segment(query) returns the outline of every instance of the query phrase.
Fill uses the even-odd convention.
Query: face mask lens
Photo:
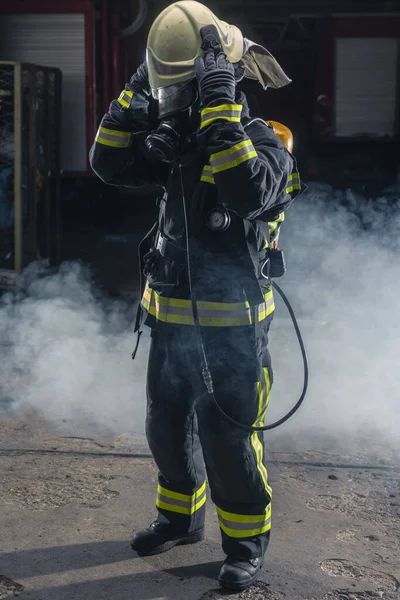
[[[153,96],[158,100],[159,106],[158,116],[161,119],[183,111],[187,109],[193,105],[197,99],[197,91],[193,81],[178,84],[164,88],[160,88],[152,91]]]

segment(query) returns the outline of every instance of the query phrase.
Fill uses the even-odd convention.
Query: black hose
[[[195,330],[197,343],[201,360],[201,367],[203,379],[208,392],[215,406],[222,417],[238,428],[248,431],[268,431],[278,427],[290,419],[298,410],[304,401],[308,387],[309,372],[307,355],[302,337],[295,314],[287,297],[279,286],[273,281],[272,285],[281,297],[287,308],[291,317],[299,344],[303,360],[304,372],[303,388],[300,396],[298,400],[291,410],[283,417],[277,421],[269,425],[263,426],[250,426],[237,421],[225,413],[225,412],[218,403],[214,393],[212,377],[209,368],[201,331],[201,327],[198,315],[196,298],[192,280],[190,251],[188,221],[182,173],[182,166],[179,165],[183,207],[184,215],[186,239],[187,263],[188,280],[193,312]]]

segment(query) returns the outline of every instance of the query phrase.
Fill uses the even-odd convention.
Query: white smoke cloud
[[[304,407],[278,434],[283,442],[290,437],[295,446],[352,449],[377,445],[400,449],[400,267],[399,262],[400,190],[390,189],[386,197],[368,201],[350,191],[334,192],[328,185],[313,184],[288,213],[280,244],[286,249],[288,273],[283,285],[299,314],[310,362],[310,387]],[[281,328],[276,319],[272,347],[276,377],[275,393],[271,405],[270,418],[282,414],[281,401],[285,408],[293,401],[300,386],[301,368],[299,353],[294,355],[295,341],[286,320]]]
[[[0,370],[0,392],[4,407],[10,409],[15,402],[35,407],[48,419],[59,425],[64,421],[64,428],[81,434],[97,432],[110,433],[122,430],[141,431],[145,404],[145,381],[147,337],[142,335],[142,345],[134,363],[131,358],[135,340],[132,323],[134,313],[132,306],[120,301],[101,298],[98,291],[92,284],[89,269],[78,263],[64,263],[56,274],[44,276],[43,271],[37,264],[31,265],[24,274],[23,286],[26,296],[7,294],[1,299],[0,308],[1,363]]]
[[[285,251],[289,271],[281,283],[298,314],[310,361],[310,387],[304,406],[291,421],[274,434],[268,434],[270,447],[311,449],[358,449],[377,442],[388,447],[400,449],[400,267],[398,262],[400,213],[400,201],[394,188],[384,198],[369,201],[351,192],[335,192],[327,185],[315,184],[293,204],[282,229],[281,244]],[[77,263],[65,263],[56,274],[44,277],[37,265],[32,265],[24,275],[25,295],[7,294],[0,299],[0,407],[9,410],[16,402],[35,408],[57,425],[63,422],[76,434],[137,432],[144,433],[145,383],[149,336],[144,334],[136,361],[130,359],[135,341],[132,324],[134,313],[131,303],[104,299],[91,283],[89,269]],[[293,405],[301,390],[302,378],[301,358],[292,327],[279,300],[271,337],[271,350],[275,375],[275,381],[269,413],[269,421],[279,418]]]

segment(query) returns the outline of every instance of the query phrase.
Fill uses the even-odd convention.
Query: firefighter
[[[267,338],[275,307],[268,270],[271,239],[275,240],[285,211],[302,188],[294,159],[268,123],[250,117],[246,97],[236,86],[244,76],[259,80],[263,87],[280,87],[290,82],[278,63],[265,49],[245,39],[237,28],[219,20],[207,7],[192,0],[172,4],[157,17],[148,34],[147,57],[103,118],[90,154],[92,168],[103,181],[120,186],[139,186],[151,183],[162,186],[158,222],[140,246],[145,280],[139,320],[151,327],[151,345],[148,365],[146,435],[159,472],[156,521],[133,537],[131,546],[140,556],[161,553],[174,547],[203,540],[207,490],[206,477],[216,509],[226,558],[219,576],[221,586],[235,590],[245,589],[257,579],[270,538],[272,493],[264,458],[264,441],[259,432],[237,428],[221,416],[206,390],[201,371],[201,348],[206,354],[213,382],[215,396],[221,408],[233,418],[249,426],[263,426],[272,384],[272,371]],[[201,331],[201,345],[196,335],[193,301]],[[151,108],[154,103],[158,110],[154,123]]]

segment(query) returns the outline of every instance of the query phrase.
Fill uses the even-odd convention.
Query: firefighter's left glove
[[[222,47],[217,28],[213,25],[203,27],[200,31],[202,39],[202,45],[201,47],[204,52],[204,57],[198,56],[195,61],[195,69],[196,77],[198,82],[201,106],[202,108],[224,104],[234,104],[235,100],[236,84],[234,66],[227,58]]]
[[[129,84],[127,85],[127,89],[130,89],[133,93],[138,94],[142,94],[147,97],[151,95],[151,90],[149,80],[148,69],[146,60],[138,68],[135,74],[131,78]]]

